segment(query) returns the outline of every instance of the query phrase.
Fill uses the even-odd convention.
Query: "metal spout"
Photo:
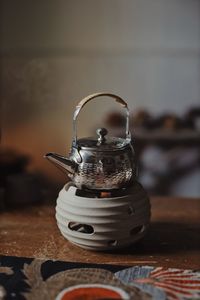
[[[50,161],[58,166],[59,166],[71,174],[74,174],[75,170],[75,167],[76,163],[68,158],[67,158],[55,153],[48,153],[43,157],[46,158]]]

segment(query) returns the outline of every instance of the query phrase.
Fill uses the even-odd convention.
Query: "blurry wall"
[[[31,170],[39,170],[58,181],[65,180],[63,175],[41,157],[48,151],[53,151],[65,154],[70,146],[72,134],[72,114],[75,106],[80,99],[88,94],[98,91],[109,91],[120,95],[127,100],[131,110],[144,107],[155,113],[165,110],[183,113],[189,106],[199,104],[200,94],[200,4],[199,0],[103,0],[99,1],[89,0],[82,1],[78,0],[43,0],[39,1],[23,0],[14,1],[8,0],[1,0],[0,52],[1,56],[1,100],[2,136],[1,147],[11,147],[28,154],[32,157]],[[85,135],[91,133],[95,125],[101,123],[105,113],[114,107],[111,101],[87,104],[79,121],[79,135]]]

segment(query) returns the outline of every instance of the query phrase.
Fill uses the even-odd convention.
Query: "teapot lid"
[[[94,137],[82,138],[77,141],[77,146],[84,150],[107,151],[113,151],[118,150],[127,146],[130,142],[130,140],[117,137],[104,137],[106,136],[108,132],[107,129],[103,128],[100,128],[96,131],[99,137]]]

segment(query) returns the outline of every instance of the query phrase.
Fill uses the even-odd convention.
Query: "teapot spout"
[[[70,159],[55,153],[49,152],[51,153],[48,153],[43,157],[47,159],[58,166],[59,166],[71,174],[74,174],[75,170],[75,165],[76,165],[74,161],[70,160]]]

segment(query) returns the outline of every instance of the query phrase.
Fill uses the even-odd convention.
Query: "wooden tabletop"
[[[129,265],[145,265],[195,269],[200,269],[200,199],[166,198],[156,197],[151,199],[152,211],[151,225],[149,231],[143,240],[137,244],[125,249],[115,252],[95,252],[82,249],[68,242],[60,233],[57,227],[55,217],[55,208],[52,206],[38,206],[7,212],[0,212],[0,255],[31,257],[47,259],[55,259],[74,262],[113,264],[128,266]]]

